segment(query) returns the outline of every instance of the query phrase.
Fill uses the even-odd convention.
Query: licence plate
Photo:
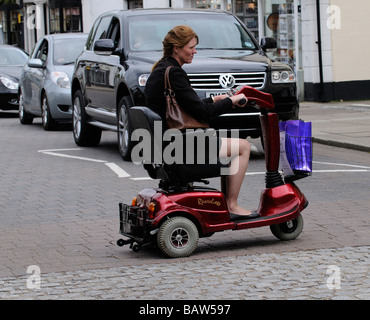
[[[222,95],[227,94],[228,91],[221,91],[217,92],[206,92],[206,98],[210,98],[214,96]]]

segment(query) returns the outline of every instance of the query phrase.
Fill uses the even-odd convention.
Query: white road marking
[[[366,107],[370,107],[370,105],[368,104],[352,104],[349,106],[353,106]]]
[[[105,163],[105,165],[109,167],[111,170],[117,174],[119,178],[125,178],[130,177],[130,175],[120,167],[117,164],[113,163]]]
[[[349,164],[335,163],[323,162],[313,161],[314,164],[323,164],[328,165],[341,166],[357,168],[368,169],[370,169],[370,167],[366,166],[353,165]]]
[[[370,117],[364,117],[360,118],[348,118],[338,119],[322,120],[312,120],[313,123],[317,123],[334,122],[350,121],[361,120],[370,119]]]
[[[315,170],[314,168],[313,172],[313,176],[317,173],[359,173],[370,172],[370,170],[364,170],[366,169],[360,170],[362,169],[344,170]],[[148,177],[137,177],[133,178],[129,178],[132,180],[135,181],[148,181],[153,180],[152,178]],[[265,172],[248,172],[244,175],[246,176],[265,175]]]
[[[72,151],[79,151],[84,150],[79,148],[75,148],[71,149],[61,149],[41,150],[37,152],[52,156],[74,159],[91,162],[99,163],[103,163],[109,168],[120,178],[128,178],[134,181],[149,181],[154,179],[148,177],[136,177],[130,178],[132,176],[124,170],[119,166],[117,164],[102,160],[83,157],[68,155],[59,152]],[[366,166],[355,165],[339,163],[323,162],[313,161],[314,164],[337,166],[349,167],[355,169],[351,169],[343,170],[345,169],[331,170],[313,170],[313,175],[316,173],[359,173],[370,172],[370,167]],[[245,176],[263,175],[266,173],[264,172],[247,172]]]
[[[357,169],[359,170],[313,170],[313,173],[356,173],[369,172],[370,170],[363,170]]]
[[[83,150],[79,148],[75,148],[73,149],[61,149],[43,150],[37,151],[40,153],[52,156],[66,158],[79,160],[98,163],[103,163],[113,171],[120,178],[125,178],[130,177],[130,175],[116,164],[115,163],[111,163],[105,160],[94,159],[90,158],[75,156],[64,154],[59,152],[72,151],[79,151]]]
[[[94,159],[82,157],[68,155],[54,152],[46,151],[38,151],[41,153],[53,156],[66,158],[75,159],[92,162],[101,163],[105,163],[108,161]]]
[[[152,178],[148,177],[139,177],[135,178],[131,178],[131,180],[136,181],[148,181],[153,180]]]

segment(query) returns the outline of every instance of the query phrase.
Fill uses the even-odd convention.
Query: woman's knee
[[[222,141],[222,145],[219,153],[221,157],[232,157],[244,155],[248,155],[249,156],[251,148],[250,143],[245,139],[234,138],[231,138],[227,139],[223,139]]]
[[[247,154],[249,156],[251,150],[251,146],[248,140],[244,139],[238,139],[240,140],[239,143],[240,154],[242,155],[243,154]]]

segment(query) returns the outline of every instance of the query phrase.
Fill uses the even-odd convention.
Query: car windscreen
[[[27,54],[20,50],[19,49],[7,48],[3,47],[5,48],[0,48],[0,66],[21,66],[25,65],[28,58]]]
[[[178,25],[187,25],[191,27],[199,37],[199,43],[196,50],[208,49],[237,50],[257,50],[256,45],[244,28],[232,15],[210,14],[192,14],[183,13],[179,14],[147,15],[130,17],[128,24],[129,34],[129,46],[131,51],[145,51],[156,50],[160,51],[163,49],[162,42],[169,30]]]
[[[53,60],[55,65],[65,65],[74,64],[77,58],[82,51],[86,42],[86,38],[70,38],[68,39],[61,39],[55,40],[54,45],[54,56]]]

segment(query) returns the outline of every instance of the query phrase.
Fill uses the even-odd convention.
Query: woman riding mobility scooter
[[[240,230],[265,226],[270,226],[271,231],[279,240],[294,240],[301,232],[303,228],[303,220],[301,213],[307,206],[309,202],[293,181],[304,176],[284,179],[279,171],[280,143],[279,123],[277,114],[273,112],[274,104],[272,96],[250,87],[243,87],[238,93],[244,93],[248,99],[248,103],[261,111],[260,119],[265,151],[266,165],[266,187],[262,192],[258,209],[260,216],[253,219],[234,219],[229,212],[225,201],[224,186],[221,191],[206,187],[194,186],[194,182],[202,182],[209,184],[204,179],[219,177],[225,165],[219,162],[215,164],[174,164],[156,163],[152,158],[149,164],[144,162],[144,166],[151,178],[160,179],[159,188],[142,190],[134,199],[131,205],[119,203],[120,222],[120,233],[129,239],[121,239],[117,241],[118,246],[130,245],[131,249],[136,252],[146,245],[156,244],[167,257],[181,257],[190,256],[196,248],[200,237],[208,237],[219,231],[232,230]],[[162,120],[156,113],[145,107],[134,107],[130,110],[134,128],[147,130],[151,136],[152,157],[156,151],[163,151],[163,146],[158,146],[154,138],[155,122]]]

